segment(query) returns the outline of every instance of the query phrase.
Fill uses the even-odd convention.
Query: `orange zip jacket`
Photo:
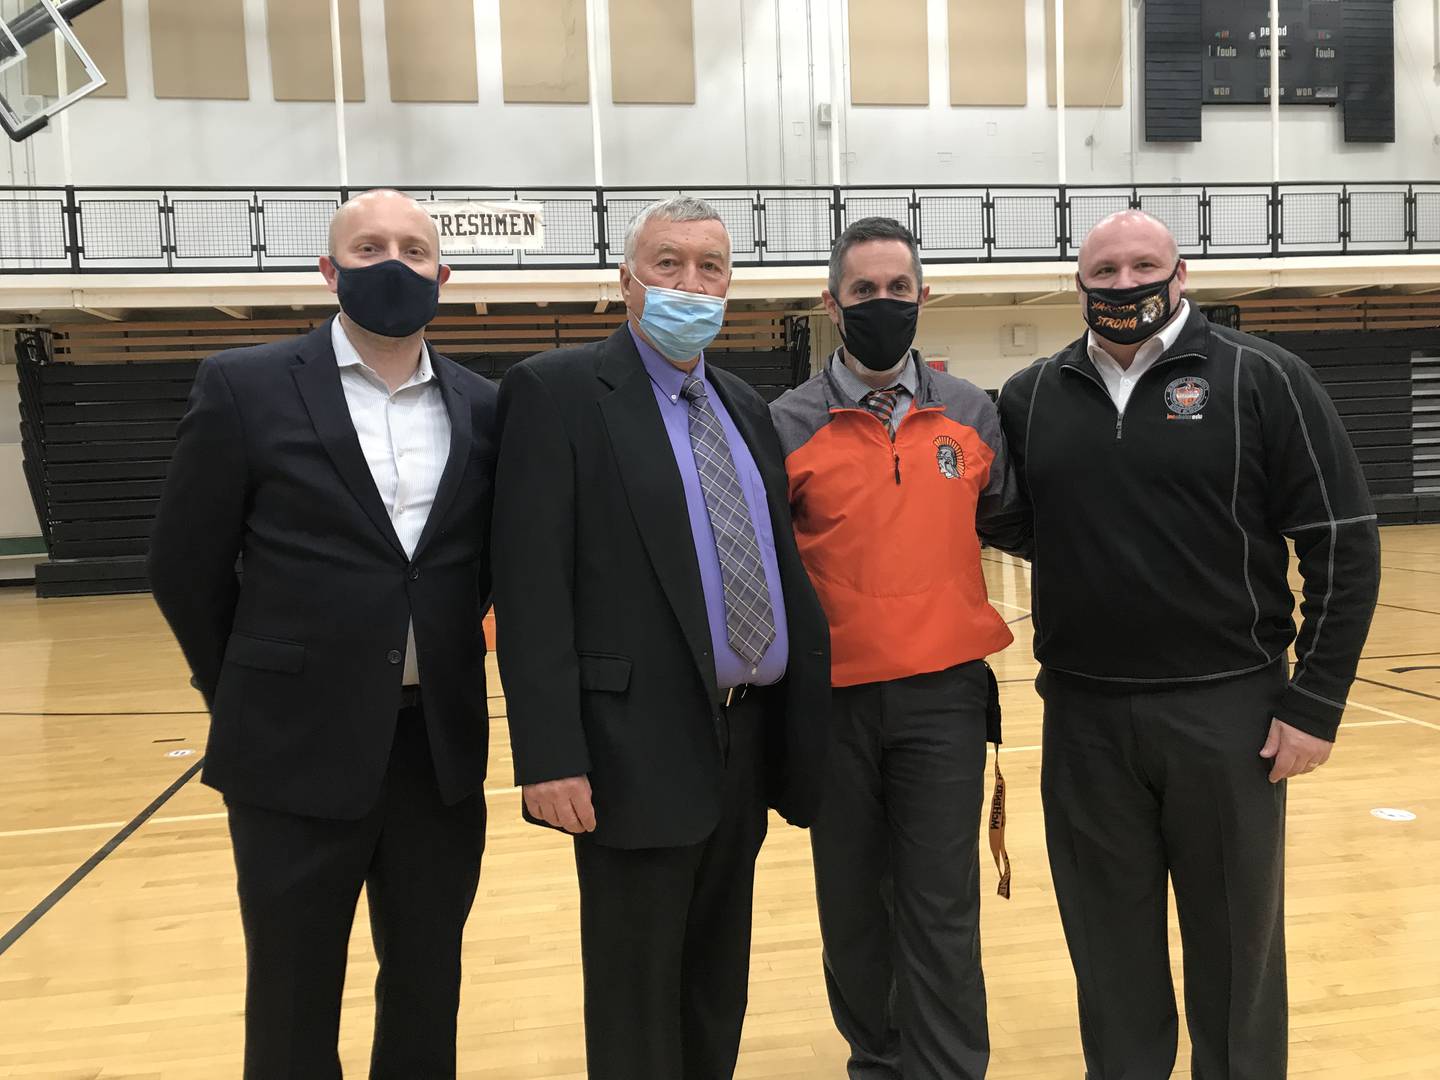
[[[916,396],[892,439],[883,421],[846,396],[827,369],[772,403],[772,414],[785,453],[793,521],[800,553],[831,625],[833,686],[842,687],[938,671],[996,653],[1014,641],[1009,628],[989,602],[980,562],[980,538],[997,547],[1020,551],[1028,531],[1028,514],[1009,466],[997,410],[987,394],[971,383],[931,369],[912,353],[919,377]]]

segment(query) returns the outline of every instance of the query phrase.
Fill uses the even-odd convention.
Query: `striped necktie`
[[[721,571],[728,643],[737,655],[755,668],[777,636],[767,581],[750,511],[742,491],[726,434],[709,402],[703,382],[689,375],[682,385],[682,394],[689,404],[689,428],[692,450],[716,545]]]
[[[892,419],[900,394],[903,388],[898,384],[885,389],[872,391],[862,399],[862,406],[880,419],[888,429],[893,430]]]

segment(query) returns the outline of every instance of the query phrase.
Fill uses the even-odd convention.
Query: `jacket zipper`
[[[1068,369],[1072,370],[1097,386],[1115,408],[1116,413],[1115,430],[1115,440],[1120,442],[1123,438],[1124,412],[1114,401],[1103,382],[1086,371],[1074,365],[1065,365]],[[1201,354],[1179,354],[1158,360],[1141,376],[1141,380],[1160,367],[1182,359],[1202,360],[1207,358]],[[1131,396],[1138,390],[1139,380],[1137,380]]]
[[[901,485],[900,461],[897,447],[899,428],[915,410],[917,403],[912,400],[906,413],[897,424],[894,432],[888,431],[888,424],[886,432],[889,439],[893,462],[894,478],[897,486]]]
[[[890,437],[895,482],[897,486],[901,484],[901,478],[900,459],[896,448],[900,431],[908,420],[919,412],[939,410],[943,411],[944,405],[922,405],[917,401],[912,399],[910,406],[897,425],[895,431]]]
[[[889,431],[888,426],[868,409],[839,407],[830,409],[830,413],[843,412],[857,412],[881,424],[890,443],[894,481],[897,486],[901,484],[901,475],[900,460],[896,446],[899,430],[910,417],[918,412],[939,410],[943,411],[943,405],[920,405],[912,400],[910,407],[902,417],[893,436]]]

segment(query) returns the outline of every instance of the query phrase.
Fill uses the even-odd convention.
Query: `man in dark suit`
[[[719,331],[731,274],[729,237],[714,211],[698,199],[678,198],[648,207],[629,226],[620,281],[630,320],[607,340],[530,358],[507,374],[500,393],[501,451],[496,483],[495,574],[500,653],[516,772],[529,819],[574,833],[580,891],[588,1067],[591,1080],[719,1080],[733,1075],[747,995],[754,862],[767,829],[766,802],[802,827],[813,819],[827,734],[830,674],[827,625],[794,545],[781,449],[763,400],[736,377],[706,364],[702,353]]]
[[[148,566],[156,599],[176,636],[213,717],[203,779],[224,794],[234,848],[247,954],[245,1077],[249,1080],[340,1078],[337,1039],[347,948],[360,888],[366,887],[379,970],[371,1078],[414,1080],[454,1077],[461,932],[476,891],[486,828],[482,790],[488,743],[482,619],[489,601],[488,537],[495,452],[496,387],[429,349],[422,338],[447,276],[434,225],[413,199],[379,190],[345,203],[331,225],[331,252],[319,265],[342,313],[304,338],[223,352],[200,365],[158,512]]]

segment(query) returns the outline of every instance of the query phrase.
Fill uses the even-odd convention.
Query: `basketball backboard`
[[[0,0],[0,125],[14,141],[20,141],[44,127],[50,118],[103,85],[105,80],[74,34],[69,21],[101,0],[75,0],[57,5],[50,0]]]

